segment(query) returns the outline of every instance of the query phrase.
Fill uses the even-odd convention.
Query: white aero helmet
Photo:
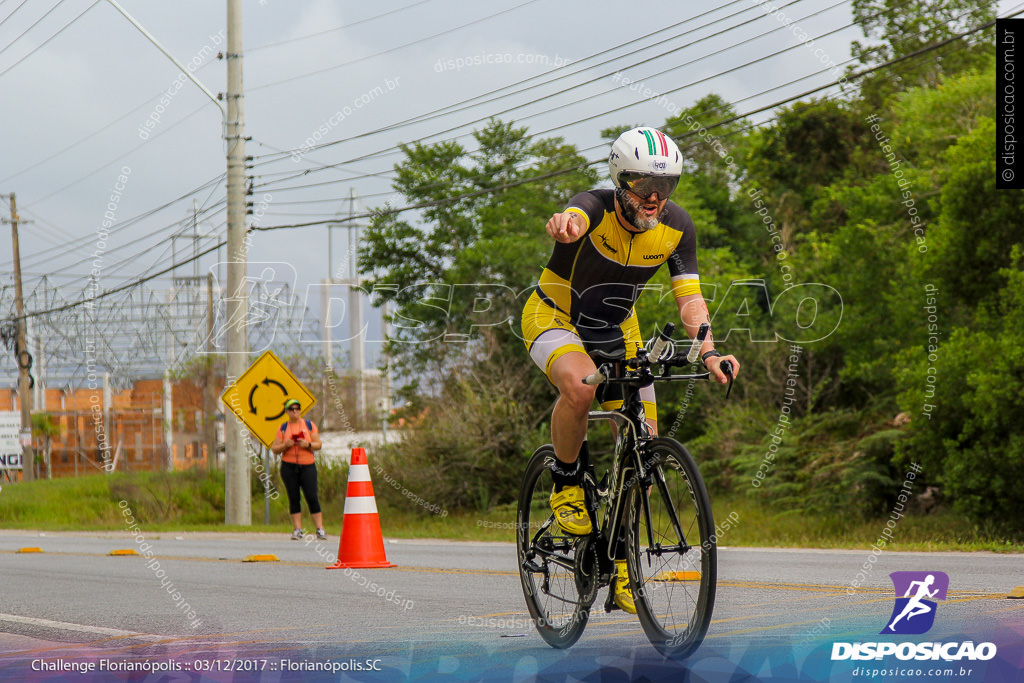
[[[609,172],[613,183],[617,188],[631,191],[644,198],[648,197],[654,192],[658,192],[659,199],[666,199],[674,191],[682,171],[682,155],[672,139],[660,131],[652,128],[637,128],[622,133],[613,144],[609,159]]]

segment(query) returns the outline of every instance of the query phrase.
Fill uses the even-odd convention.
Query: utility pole
[[[29,371],[32,360],[27,345],[26,322],[24,315],[24,309],[18,228],[19,222],[16,206],[16,196],[13,192],[9,195],[10,221],[12,228],[13,253],[15,284],[15,298],[17,322],[16,358],[19,370],[18,389],[22,428],[21,433],[23,448],[23,481],[30,481],[34,479],[34,451],[31,441],[31,421],[32,399]]]
[[[353,418],[356,422],[363,420],[367,412],[365,358],[365,341],[362,333],[364,321],[363,295],[360,290],[361,280],[358,273],[358,250],[359,230],[363,226],[354,222],[356,191],[350,187],[348,217],[341,220],[348,231],[348,249],[342,269],[347,270],[347,277],[337,278],[333,271],[333,247],[332,234],[333,228],[343,226],[334,224],[328,226],[328,249],[329,277],[321,282],[321,298],[323,351],[326,365],[329,370],[333,369],[333,322],[330,309],[333,299],[331,295],[332,285],[343,285],[348,287],[348,298],[344,309],[348,319],[350,369],[348,375],[353,378],[354,385]]]
[[[363,297],[360,288],[361,282],[357,268],[358,258],[359,225],[354,222],[354,207],[356,196],[354,188],[350,188],[348,229],[349,233],[349,277],[352,285],[349,291],[350,353],[350,364],[355,383],[355,398],[354,403],[355,421],[363,421],[367,416],[366,393],[365,350],[363,332]]]
[[[207,335],[204,374],[203,405],[204,427],[204,438],[207,448],[207,470],[217,469],[216,426],[216,397],[214,383],[213,348],[214,320],[213,293],[213,276],[211,272],[206,275],[207,285]]]
[[[247,327],[248,307],[246,285],[247,249],[245,245],[246,226],[245,159],[242,54],[242,23],[241,0],[227,0],[227,112],[225,130],[227,153],[227,290],[225,294],[227,334],[227,374],[229,383],[237,380],[248,366],[248,346]],[[251,503],[248,460],[244,441],[247,437],[245,428],[235,415],[226,413],[225,436],[225,524],[251,526]]]

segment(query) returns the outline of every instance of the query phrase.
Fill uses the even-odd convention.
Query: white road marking
[[[0,613],[0,621],[10,622],[33,626],[115,637],[130,637],[150,641],[157,641],[166,640],[168,637],[109,628],[57,621],[47,619]]]

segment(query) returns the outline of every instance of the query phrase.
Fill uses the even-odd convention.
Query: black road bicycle
[[[571,536],[559,530],[548,502],[553,486],[550,467],[556,455],[550,444],[542,446],[530,457],[521,486],[517,511],[517,547],[520,576],[529,612],[542,638],[554,648],[568,648],[582,636],[599,590],[609,585],[614,577],[614,559],[625,559],[638,616],[644,632],[656,649],[666,656],[686,657],[699,647],[709,627],[716,595],[717,555],[711,501],[695,461],[682,444],[671,438],[652,436],[638,391],[652,382],[707,379],[709,371],[671,375],[673,367],[694,366],[709,326],[702,325],[688,352],[676,355],[670,340],[674,325],[668,324],[650,349],[640,348],[636,359],[624,360],[624,352],[613,355],[591,351],[599,372],[582,380],[588,384],[622,385],[624,402],[621,410],[589,412],[589,421],[610,420],[618,427],[611,469],[599,482],[592,462],[581,462],[586,504],[594,530],[587,536]],[[606,612],[616,609],[610,589],[604,607]],[[722,368],[732,384],[732,365],[725,361]],[[624,540],[626,557],[614,558],[616,545],[621,549]]]

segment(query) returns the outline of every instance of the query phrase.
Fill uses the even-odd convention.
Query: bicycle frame
[[[612,373],[604,381],[609,384],[622,384],[627,390],[621,409],[592,411],[588,412],[588,421],[610,420],[618,431],[613,457],[609,489],[602,491],[598,487],[592,463],[587,463],[593,480],[588,484],[585,476],[584,484],[593,500],[595,511],[606,498],[610,508],[601,525],[600,536],[606,540],[606,559],[613,560],[615,541],[619,536],[625,503],[625,493],[632,481],[647,481],[653,471],[660,475],[655,482],[665,497],[669,498],[664,476],[655,468],[649,468],[643,457],[645,444],[655,437],[647,422],[638,390],[650,382],[707,379],[709,372],[679,375],[670,375],[670,363],[663,364],[664,372],[660,375],[653,375],[647,365],[641,365],[642,374],[638,377],[622,377],[623,372],[630,368],[630,361],[618,361],[613,364]],[[641,501],[650,547],[657,548],[656,553],[660,554],[662,550],[652,537],[649,497],[649,486],[644,486]],[[669,505],[671,523],[680,541],[680,546],[669,550],[687,551],[690,546],[686,541],[674,507]]]

